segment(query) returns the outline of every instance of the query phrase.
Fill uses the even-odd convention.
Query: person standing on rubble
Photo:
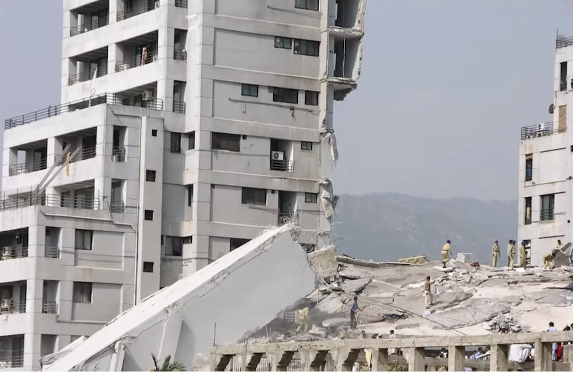
[[[509,240],[509,243],[507,248],[508,262],[508,266],[511,270],[512,269],[514,268],[515,250],[515,246],[514,248],[515,241],[511,240]]]
[[[492,250],[492,267],[497,267],[497,262],[499,256],[500,258],[500,250],[499,245],[497,240],[496,240],[493,245]]]
[[[525,241],[522,241],[520,246],[519,247],[519,258],[520,262],[519,263],[519,267],[526,269],[526,256],[525,245]]]
[[[430,276],[427,276],[426,281],[424,285],[425,309],[429,309],[432,304],[433,306],[433,296],[431,290],[431,283]]]
[[[308,332],[309,328],[309,306],[307,306],[300,310],[299,309],[298,327],[296,331],[297,333],[302,329],[304,328],[304,333]]]
[[[451,255],[451,241],[447,239],[446,244],[444,244],[441,250],[441,254],[442,258],[443,268],[446,268],[446,264],[449,260]]]
[[[357,320],[356,315],[358,311],[362,311],[360,307],[358,305],[358,297],[354,296],[353,300],[350,304],[350,328],[352,329],[356,329],[357,325]]]
[[[552,346],[552,360],[554,361],[556,360],[557,344],[558,343],[553,343]],[[555,332],[558,330],[554,327],[554,323],[553,322],[549,322],[549,328],[544,331],[549,332]]]

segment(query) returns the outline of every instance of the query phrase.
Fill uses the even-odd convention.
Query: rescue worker
[[[497,267],[497,262],[499,256],[500,258],[500,250],[499,245],[497,240],[496,240],[493,245],[492,250],[492,267]]]
[[[554,264],[553,263],[553,257],[554,259],[553,253],[548,253],[550,254],[545,254],[543,257],[543,262],[544,264],[543,269],[552,269]]]
[[[511,270],[512,269],[514,268],[515,250],[514,243],[516,243],[512,240],[509,240],[508,249],[507,247],[508,255],[508,266]]]
[[[526,256],[525,245],[525,241],[522,241],[520,246],[519,247],[519,258],[520,262],[519,263],[519,267],[526,269]]]
[[[304,328],[304,332],[308,332],[309,328],[309,307],[307,306],[300,310],[299,309],[299,313],[297,333],[302,329]]]
[[[451,253],[451,241],[449,240],[447,240],[446,244],[444,244],[441,250],[441,254],[442,258],[443,268],[446,268],[446,264],[449,260]]]
[[[358,298],[359,297],[355,296],[350,304],[350,328],[352,329],[356,329],[357,324],[357,320],[356,315],[358,311],[362,311],[358,305]]]
[[[431,290],[431,285],[430,276],[427,276],[426,281],[424,285],[424,289],[425,307],[427,309],[429,309],[432,304],[433,306],[433,296]]]

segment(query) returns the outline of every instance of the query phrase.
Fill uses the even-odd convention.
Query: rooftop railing
[[[0,350],[0,370],[4,369],[19,368],[23,367],[24,359],[24,350]]]
[[[103,68],[99,68],[98,67],[97,72],[92,71],[88,71],[68,76],[68,85],[71,85],[82,82],[89,81],[94,78],[94,72],[97,79],[98,78],[107,75],[107,66],[105,65],[101,67]]]
[[[108,25],[109,21],[108,15],[102,17],[98,17],[98,19],[91,22],[71,27],[70,28],[70,37],[72,37],[84,33],[103,27]]]
[[[29,195],[27,196],[21,196],[16,198],[8,197],[0,200],[0,211],[5,210],[15,209],[33,206],[62,207],[79,209],[96,210],[100,210],[100,203],[98,198],[91,198],[80,196],[40,195],[42,196]]]
[[[154,1],[144,1],[140,3],[135,6],[130,7],[126,7],[123,11],[117,11],[117,21],[121,21],[156,9],[160,7],[160,0]]]
[[[34,162],[24,163],[9,166],[9,176],[15,176],[34,172],[47,169],[47,157]]]
[[[116,72],[119,72],[131,69],[133,68],[150,64],[158,60],[158,54],[157,50],[151,50],[146,53],[141,55],[137,55],[133,57],[120,61],[116,62],[115,69]]]
[[[531,139],[533,138],[547,136],[562,132],[566,132],[562,129],[560,130],[554,127],[554,122],[547,122],[545,123],[540,123],[535,125],[523,127],[521,129],[521,140]]]
[[[4,247],[0,253],[0,260],[6,260],[22,258],[27,258],[28,256],[28,248],[26,247],[16,247],[18,248],[10,247]]]
[[[573,37],[558,37],[556,40],[556,49],[563,48],[573,45]]]
[[[52,106],[5,120],[5,129],[9,129],[35,122],[39,120],[86,108],[102,104],[114,104],[118,105],[142,107],[154,110],[163,110],[163,100],[159,99],[143,100],[147,102],[138,101],[134,101],[132,96],[120,94],[101,94],[90,98],[86,98],[59,105]]]

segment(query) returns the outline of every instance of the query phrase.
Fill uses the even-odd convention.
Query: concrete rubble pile
[[[505,314],[500,314],[488,323],[485,329],[493,332],[497,332],[510,331],[515,333],[520,332],[523,330],[521,326],[516,321],[513,316]]]

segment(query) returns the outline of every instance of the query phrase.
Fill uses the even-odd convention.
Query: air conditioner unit
[[[2,250],[2,255],[1,259],[4,260],[13,258],[13,253],[12,255],[13,249],[11,246],[4,246]]]
[[[1,300],[0,307],[3,310],[10,310],[11,306],[11,300],[10,298],[6,298]]]
[[[283,161],[284,159],[284,151],[272,151],[272,160],[279,161]]]
[[[143,92],[142,97],[143,100],[148,100],[153,98],[154,96],[154,91],[152,90],[147,90]]]

